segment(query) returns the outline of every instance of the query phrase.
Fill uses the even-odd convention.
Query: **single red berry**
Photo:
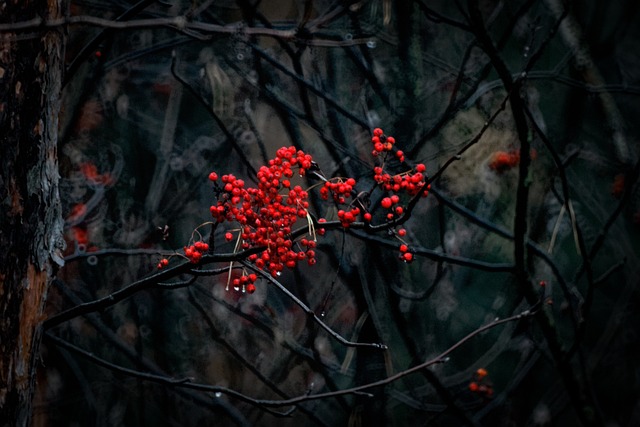
[[[251,284],[246,285],[246,292],[250,294],[254,293],[256,289],[255,285],[253,283],[249,283]]]
[[[366,212],[363,216],[365,221],[368,222],[370,222],[372,219],[372,215],[368,212]]]
[[[229,241],[233,240],[233,234],[231,232],[227,232],[226,234],[225,232],[225,238],[228,242]]]
[[[213,182],[217,181],[218,177],[217,173],[213,172],[212,171],[209,175],[209,180]]]
[[[473,382],[469,383],[469,390],[473,392],[477,392],[479,388],[479,386],[476,382]]]
[[[398,236],[402,237],[406,236],[407,232],[406,229],[402,228],[397,231]]]
[[[392,198],[384,197],[381,202],[381,206],[386,209],[389,209],[392,205],[393,203],[391,199]]]
[[[405,252],[402,257],[405,262],[411,262],[413,259],[413,254],[409,252]]]

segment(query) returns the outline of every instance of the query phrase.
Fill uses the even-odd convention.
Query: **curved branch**
[[[539,310],[526,310],[518,314],[502,319],[497,319],[486,325],[480,327],[468,334],[446,350],[435,357],[413,367],[381,380],[337,391],[315,394],[307,394],[292,398],[279,400],[255,399],[234,390],[223,387],[192,382],[193,378],[173,378],[167,376],[147,373],[119,366],[98,357],[47,332],[45,336],[56,344],[76,353],[109,370],[145,380],[176,387],[181,387],[209,393],[224,394],[255,406],[266,408],[272,408],[296,405],[308,401],[331,398],[351,394],[371,396],[366,390],[390,384],[404,377],[434,365],[448,362],[451,353],[479,334],[503,324],[524,319],[535,315]]]
[[[360,343],[347,340],[332,329],[317,316],[314,311],[305,304],[297,297],[287,289],[270,274],[265,271],[259,269],[255,266],[242,258],[239,262],[256,273],[263,277],[278,288],[282,292],[297,305],[323,329],[342,344],[348,347],[363,347],[379,349],[383,350],[388,349],[386,345],[378,343]]]

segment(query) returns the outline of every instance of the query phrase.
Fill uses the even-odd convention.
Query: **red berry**
[[[256,289],[255,285],[253,283],[249,283],[251,284],[246,285],[246,292],[250,294],[254,293]]]
[[[392,205],[393,203],[391,199],[387,197],[384,197],[381,202],[381,206],[386,209],[389,209]]]
[[[213,172],[212,171],[209,175],[209,180],[214,182],[217,181],[218,177],[217,173]]]

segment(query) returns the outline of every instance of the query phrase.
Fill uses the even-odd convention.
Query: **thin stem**
[[[374,348],[383,350],[388,349],[386,345],[379,343],[361,343],[349,341],[341,336],[319,318],[312,309],[305,304],[297,297],[287,289],[277,280],[270,274],[257,268],[257,267],[245,260],[238,260],[242,264],[266,279],[275,286],[297,305],[323,329],[339,342],[348,347],[357,347]]]

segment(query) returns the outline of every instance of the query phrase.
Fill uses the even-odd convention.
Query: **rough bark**
[[[61,212],[58,188],[57,133],[63,57],[63,34],[58,30],[34,33],[16,33],[6,32],[0,34],[0,299],[0,424],[7,426],[25,426],[29,424],[35,377],[34,373],[39,349],[44,304],[49,283],[58,265],[62,264],[60,250],[63,245]],[[0,12],[0,22],[9,23],[41,16],[46,19],[60,16],[62,0],[3,2]]]

